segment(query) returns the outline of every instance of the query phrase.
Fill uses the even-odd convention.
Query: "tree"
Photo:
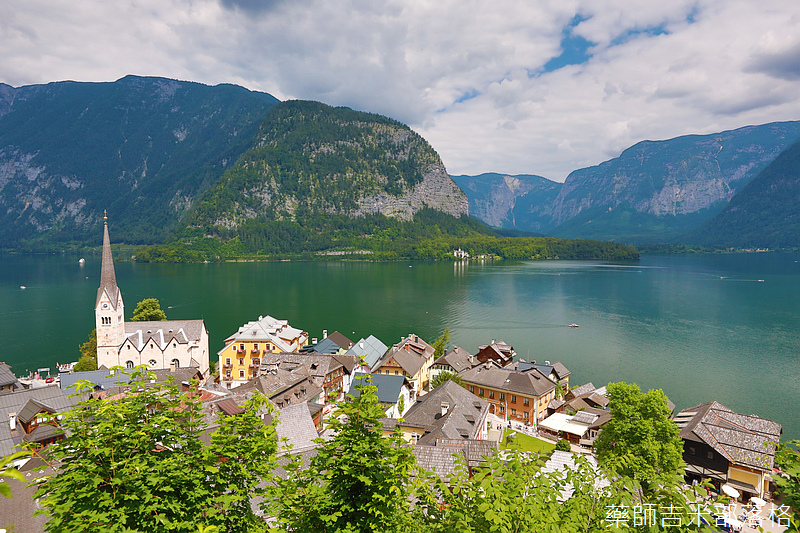
[[[785,498],[783,503],[795,511],[792,518],[791,531],[800,531],[800,440],[796,440],[785,443],[781,443],[776,453],[775,464],[789,477],[777,476],[772,476],[778,487],[778,492]]]
[[[167,316],[160,307],[159,299],[154,298],[146,298],[138,303],[133,313],[131,320],[134,321],[160,321],[167,320]]]
[[[261,425],[260,412],[264,399],[245,403],[243,414],[222,417],[208,447],[199,439],[206,428],[198,396],[180,392],[175,384],[155,385],[150,383],[151,374],[136,368],[132,389],[120,399],[103,401],[87,400],[79,403],[60,423],[67,437],[49,446],[41,458],[51,464],[57,473],[41,483],[36,493],[42,504],[41,513],[48,514],[47,531],[158,531],[195,532],[198,524],[224,526],[225,531],[246,531],[254,521],[253,514],[243,504],[244,494],[251,495],[256,485],[268,480],[263,475],[275,451],[274,427]],[[88,389],[92,385],[85,381],[79,388]]]
[[[91,332],[87,341],[82,344],[79,348],[81,355],[78,362],[73,369],[76,372],[88,371],[97,369],[97,339],[96,328]]]
[[[282,530],[296,532],[374,532],[402,532],[411,527],[410,500],[415,461],[411,448],[404,445],[399,431],[384,437],[379,419],[385,416],[376,396],[377,387],[364,385],[359,396],[339,405],[330,422],[335,438],[321,444],[317,456],[311,459],[309,467],[303,470],[297,462],[286,467],[290,473],[280,486],[282,497],[278,502],[280,506],[275,512]]]
[[[569,441],[564,439],[559,439],[556,444],[555,446],[555,450],[563,451],[567,451],[567,452],[571,451],[571,447]]]
[[[430,386],[431,390],[436,388],[446,382],[451,380],[457,384],[462,386],[462,381],[461,377],[457,374],[451,372],[443,371],[436,375],[432,381]]]
[[[438,358],[444,354],[446,346],[450,339],[449,328],[446,328],[440,337],[435,340],[431,346],[434,347],[434,358]]]
[[[661,389],[655,389],[643,394],[637,385],[622,382],[608,384],[607,389],[611,419],[603,426],[594,445],[599,461],[616,473],[637,480],[646,493],[660,483],[672,483],[683,465],[682,455],[683,449],[682,441],[678,436],[678,429],[671,416],[667,398]]]

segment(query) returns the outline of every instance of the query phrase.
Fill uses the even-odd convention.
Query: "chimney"
[[[545,362],[544,362],[546,366],[551,366],[551,364],[549,360],[545,360]]]
[[[16,430],[17,413],[9,413],[9,422],[10,430],[12,431]]]
[[[318,339],[316,338],[312,338],[312,344],[316,344],[318,343]]]
[[[468,357],[468,360],[470,364],[474,364],[474,355],[470,354]]]
[[[444,417],[448,412],[449,408],[449,404],[450,403],[442,401],[444,402],[441,402],[441,416]]]
[[[364,349],[365,344],[364,341],[362,341],[359,343],[359,347],[362,349]]]
[[[326,339],[328,335],[328,331],[327,330],[323,330],[323,339]]]
[[[487,360],[485,364],[485,368],[487,369],[491,368],[492,364],[492,360],[490,359],[488,360]]]

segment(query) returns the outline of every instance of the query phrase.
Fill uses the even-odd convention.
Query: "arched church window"
[[[180,363],[178,359],[173,359],[171,363],[175,365],[175,368],[179,368],[180,367]]]
[[[126,362],[126,367],[127,369],[131,369],[134,368],[134,364],[132,360],[131,362],[130,360]]]
[[[155,367],[157,363],[156,360],[152,360],[152,358],[149,362],[149,365],[154,368]]]

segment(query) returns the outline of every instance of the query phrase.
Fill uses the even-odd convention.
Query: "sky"
[[[208,84],[233,83],[284,99],[306,99],[387,115],[408,124],[431,143],[452,175],[490,172],[539,175],[562,182],[571,171],[611,159],[636,142],[723,131],[748,125],[800,119],[800,2],[789,0],[455,0],[8,0],[0,3],[0,82],[16,87],[64,80],[113,81],[129,74],[159,76]]]

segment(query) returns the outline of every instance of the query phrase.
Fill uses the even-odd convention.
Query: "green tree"
[[[138,303],[133,313],[131,320],[134,321],[160,321],[167,320],[167,316],[160,307],[159,299],[154,298],[146,298]]]
[[[376,396],[377,387],[366,385],[360,389],[361,393],[351,401],[340,404],[330,422],[335,438],[321,444],[317,457],[312,458],[308,467],[302,470],[297,462],[287,467],[290,474],[280,487],[282,495],[276,513],[279,524],[284,531],[301,532],[406,532],[413,524],[410,513],[412,486],[412,476],[415,472],[415,461],[411,448],[404,445],[399,431],[384,437],[379,419],[385,416]]]
[[[88,371],[97,369],[97,339],[96,328],[91,332],[87,341],[82,344],[79,348],[81,355],[78,362],[73,369],[76,372]]]
[[[564,439],[559,439],[555,445],[555,449],[561,451],[571,451],[571,447],[569,441]]]
[[[457,374],[451,372],[443,371],[436,375],[432,381],[430,386],[431,390],[436,388],[446,382],[451,380],[457,384],[462,386],[462,381],[461,377]]]
[[[30,451],[24,450],[5,457],[0,457],[0,495],[8,498],[12,497],[10,485],[5,480],[5,478],[9,478],[14,479],[22,483],[25,483],[25,477],[11,464],[15,461],[30,456]]]
[[[645,494],[664,483],[671,484],[676,482],[676,476],[684,464],[682,459],[683,445],[678,435],[678,429],[671,416],[667,398],[660,388],[643,393],[637,385],[621,382],[608,384],[607,389],[611,417],[599,434],[594,446],[600,462],[616,473],[633,479],[640,483]]]
[[[196,531],[198,523],[223,527],[227,531],[247,531],[255,519],[242,503],[243,494],[253,494],[256,484],[268,481],[264,475],[275,449],[274,428],[261,425],[260,411],[264,399],[247,402],[242,414],[221,419],[208,447],[199,438],[206,428],[198,396],[180,392],[175,384],[152,385],[145,370],[136,369],[132,389],[122,398],[110,401],[87,400],[79,403],[60,423],[67,437],[47,447],[48,454],[40,456],[58,472],[39,485],[36,494],[42,505],[41,513],[48,515],[47,531],[105,531],[112,532],[145,531]],[[81,386],[86,391],[92,385],[85,381]]]
[[[435,340],[431,346],[435,348],[434,354],[434,358],[438,358],[444,354],[446,346],[450,339],[449,328],[446,328],[440,337]]]
[[[800,531],[800,440],[796,440],[785,443],[781,443],[776,453],[775,464],[789,477],[777,476],[772,476],[778,487],[778,492],[785,497],[784,504],[790,507],[794,512],[790,529],[792,531]]]

